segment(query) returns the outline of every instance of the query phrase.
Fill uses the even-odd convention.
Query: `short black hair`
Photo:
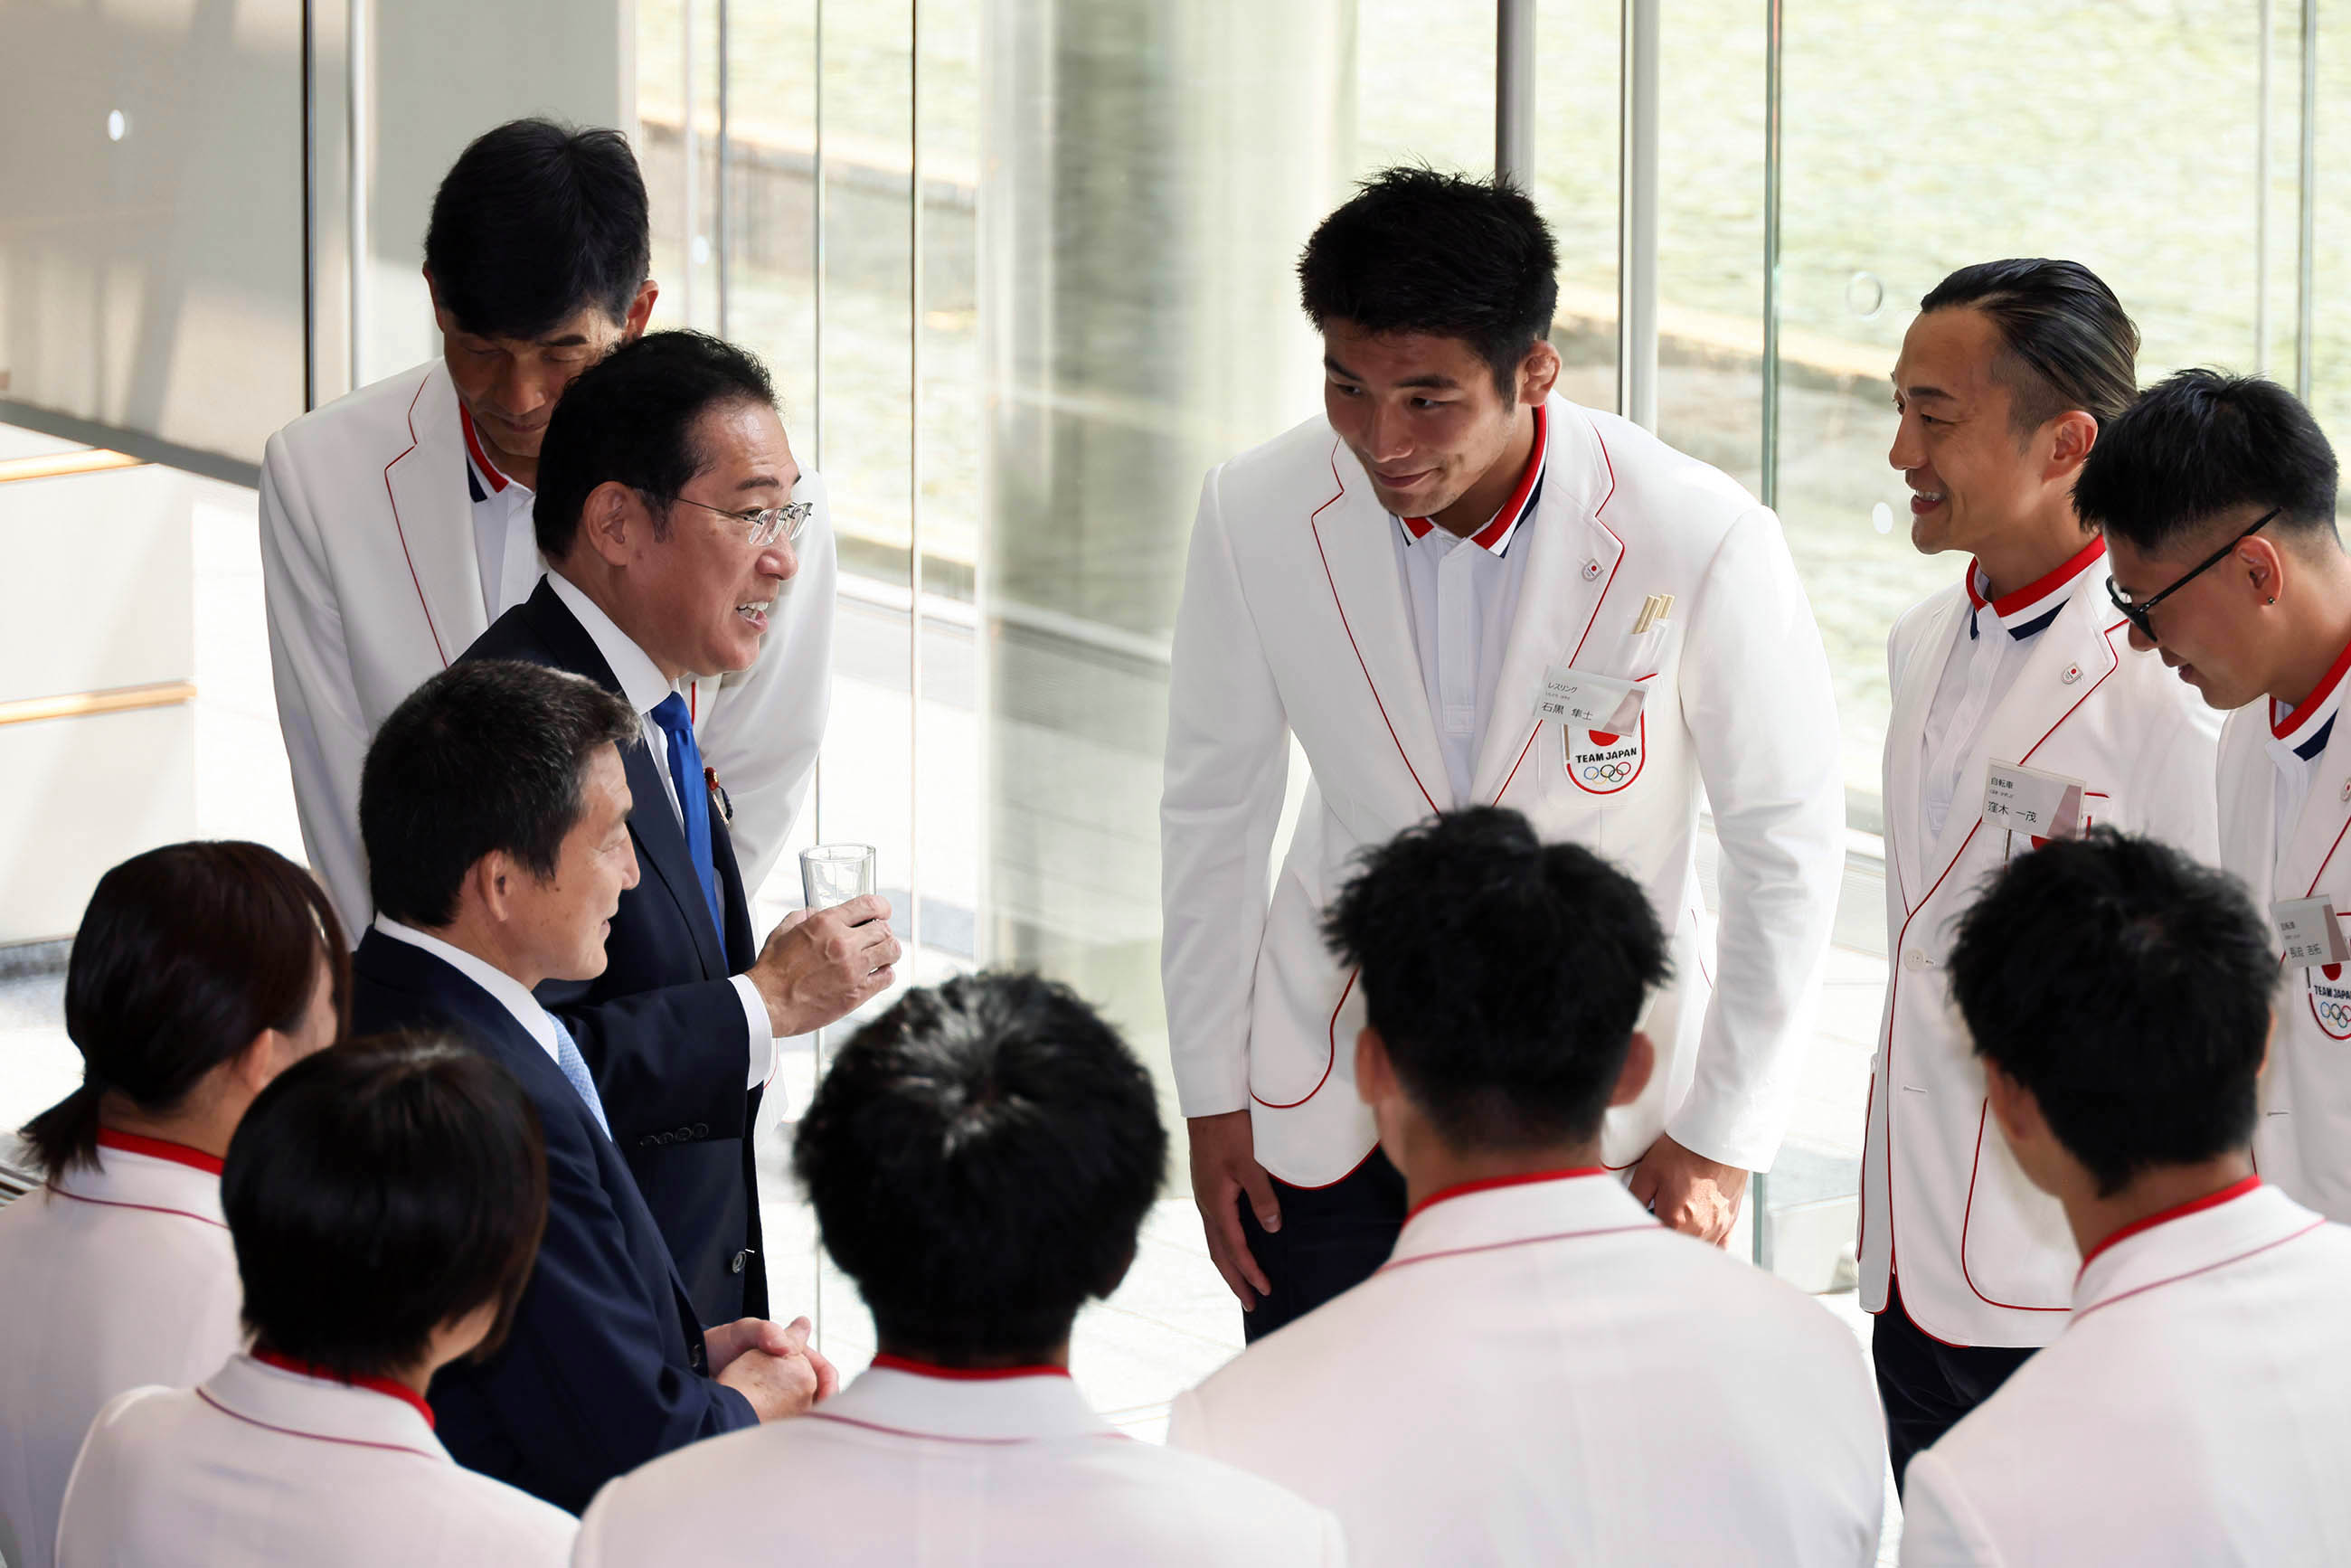
[[[2111,1197],[2147,1168],[2206,1161],[2250,1145],[2278,973],[2268,925],[2238,883],[2159,841],[2097,827],[2079,840],[2054,841],[2007,863],[1961,917],[1949,963],[1952,992],[1980,1054],[2032,1093],[2053,1135]]]
[[[550,560],[562,561],[572,548],[588,498],[600,485],[615,480],[634,489],[654,510],[656,537],[666,537],[667,506],[710,462],[695,440],[695,427],[705,412],[738,403],[775,404],[772,384],[765,366],[749,351],[701,332],[679,329],[649,334],[617,349],[572,382],[550,416],[539,455],[533,517],[539,549]]]
[[[423,253],[440,302],[465,331],[488,338],[538,338],[583,308],[598,308],[616,323],[622,321],[650,270],[648,201],[640,170],[625,138],[617,130],[571,128],[539,117],[501,124],[471,141],[444,177],[433,203]]]
[[[1557,302],[1557,253],[1552,232],[1527,194],[1505,180],[1476,180],[1420,166],[1398,166],[1380,172],[1360,184],[1354,196],[1322,220],[1309,240],[1298,267],[1302,306],[1319,330],[1332,319],[1348,321],[1367,331],[1423,333],[1465,340],[1488,365],[1505,398],[1515,396],[1515,373],[1527,354],[1550,331]]]
[[[2110,287],[2088,268],[2068,259],[2010,258],[1966,266],[1950,274],[1921,299],[1921,314],[1960,306],[1976,308],[1991,319],[2004,346],[1992,374],[2011,392],[2011,424],[2020,436],[2028,436],[2062,413],[2076,409],[2093,415],[2102,428],[2126,410],[2137,392],[2136,359],[2141,335]]]
[[[1031,974],[993,972],[912,991],[850,1040],[819,1088],[797,1131],[793,1168],[813,1204],[827,1249],[859,1286],[883,1339],[956,1365],[985,1358],[1039,1356],[1065,1342],[1082,1302],[1112,1290],[1127,1264],[1165,1171],[1166,1139],[1149,1074],[1108,1024],[1072,991]]]
[[[422,1032],[367,1036],[309,1056],[284,1071],[256,1098],[232,1139],[224,1166],[221,1196],[243,1282],[245,1322],[260,1346],[315,1365],[346,1381],[411,1371],[426,1356],[434,1330],[494,1302],[497,1316],[475,1357],[489,1354],[504,1338],[531,1270],[546,1221],[549,1190],[541,1122],[523,1090],[502,1066],[451,1038]]]
[[[1325,936],[1341,959],[1358,967],[1369,1024],[1380,1035],[1404,1089],[1449,1145],[1462,1150],[1518,1150],[1596,1136],[1648,993],[1670,976],[1665,936],[1643,887],[1599,856],[1575,843],[1542,843],[1522,814],[1506,808],[1479,807],[1445,813],[1372,850],[1326,912]]]
[[[585,810],[584,784],[589,759],[599,747],[639,739],[643,732],[636,713],[624,700],[580,676],[524,662],[463,661],[427,680],[399,705],[378,731],[362,765],[358,817],[377,912],[404,925],[438,928],[455,919],[464,877],[483,856],[500,850],[513,856],[542,882],[555,875],[562,844]]]
[[[196,841],[149,850],[109,870],[98,882],[70,949],[64,996],[65,1029],[84,1060],[83,1084],[22,1129],[33,1155],[53,1186],[68,1169],[98,1160],[99,1101],[112,1090],[152,1116],[176,1111],[205,1074],[245,1051],[265,1030],[298,1031],[315,998],[323,961],[339,1026],[349,1024],[350,956],[342,928],[325,893],[308,873],[265,845],[238,841]]]
[[[2236,376],[2201,368],[2181,371],[2148,390],[2126,413],[2103,431],[2076,479],[2073,500],[2082,521],[2151,554],[2199,538],[2210,519],[2239,505],[2282,511],[2267,528],[2282,534],[2334,535],[2338,476],[2336,455],[2310,412],[2287,390],[2263,378]]]

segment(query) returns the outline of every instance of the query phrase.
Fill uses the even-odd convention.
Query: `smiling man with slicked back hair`
[[[1959,268],[1924,298],[1892,372],[1896,423],[1889,459],[1913,491],[1911,540],[1921,554],[1966,554],[1949,586],[1906,612],[1888,638],[1892,700],[1884,761],[1888,951],[1895,959],[1875,1062],[1864,1163],[1860,1258],[1862,1304],[1877,1317],[1872,1343],[1897,1481],[1910,1460],[2063,1329],[2078,1257],[2055,1204],[2026,1182],[1985,1128],[1983,1073],[1949,1006],[1946,963],[1951,931],[1990,872],[2038,841],[2101,821],[2161,836],[2209,862],[2218,853],[2211,769],[2217,724],[2155,668],[2126,655],[2125,625],[2102,590],[2107,544],[2074,507],[2075,483],[2134,396],[2137,328],[2097,276],[2073,261],[2015,257]]]

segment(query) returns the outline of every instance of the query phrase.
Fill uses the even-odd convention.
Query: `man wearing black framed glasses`
[[[534,525],[549,574],[466,650],[464,659],[516,659],[568,670],[625,697],[639,716],[643,742],[622,750],[633,807],[628,826],[643,879],[622,894],[606,939],[607,967],[590,982],[549,982],[538,998],[575,1036],[626,1159],[705,1323],[764,1315],[767,1294],[752,1145],[760,1089],[773,1072],[776,1040],[831,1023],[889,986],[899,952],[884,900],[870,895],[812,915],[798,913],[756,943],[745,879],[733,849],[726,789],[701,757],[686,689],[692,674],[744,671],[759,659],[768,618],[798,564],[792,543],[809,514],[790,498],[799,474],[764,367],[747,352],[701,333],[670,330],[621,347],[571,384],[551,419],[539,455]]]
[[[2164,839],[2209,862],[2218,856],[2211,771],[2218,725],[2185,691],[2126,650],[2126,626],[2101,593],[2105,546],[2075,512],[2074,480],[2136,393],[2137,329],[2108,287],[2076,262],[2020,258],[1963,267],[1926,296],[1894,370],[1893,399],[1898,419],[1889,459],[1911,489],[1912,543],[1922,554],[1965,553],[1959,580],[1904,614],[1888,641],[1892,696],[1884,772],[1889,977],[1864,1156],[1860,1262],[1863,1305],[1878,1315],[1872,1343],[1896,1474],[2063,1329],[2080,1259],[2058,1204],[2027,1182],[1985,1120],[1985,1074],[1949,1003],[1946,967],[1953,928],[1992,871],[2037,842],[2103,822]]]
[[[2338,462],[2314,418],[2290,392],[2268,381],[2190,369],[2153,388],[2115,425],[2082,473],[2078,503],[2110,539],[2113,598],[2132,622],[2132,646],[2154,652],[2214,709],[2230,710],[2217,762],[2222,865],[2246,883],[2270,917],[2283,982],[2253,1150],[2262,1177],[2337,1221],[2351,1218],[2351,982],[2341,920],[2351,903],[2351,741],[2336,720],[2351,664],[2351,569],[2335,526]]]

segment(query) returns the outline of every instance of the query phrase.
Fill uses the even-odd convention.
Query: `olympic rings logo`
[[[1619,760],[1599,765],[1586,765],[1582,769],[1582,777],[1588,781],[1615,783],[1630,778],[1635,769],[1630,764]]]
[[[2331,1033],[2351,1033],[2351,1003],[2330,999],[2322,1001],[2314,998],[2314,1009],[2322,1023]]]

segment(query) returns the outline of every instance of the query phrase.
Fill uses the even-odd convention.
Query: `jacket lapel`
[[[1603,516],[1614,488],[1597,433],[1578,407],[1554,396],[1545,406],[1549,449],[1541,495],[1510,547],[1531,550],[1473,778],[1473,804],[1497,802],[1541,727],[1532,712],[1549,664],[1561,662],[1635,679],[1647,671],[1619,671],[1604,667],[1614,650],[1596,631],[1602,609],[1626,555],[1624,540]]]
[[[2345,734],[2351,727],[2351,708],[2338,713],[2327,745],[2312,771],[2310,786],[2273,879],[2273,900],[2296,899],[2311,895],[2314,878],[2333,877],[2340,886],[2345,871],[2351,870],[2351,850],[2345,847],[2346,819],[2351,819],[2351,798],[2346,798],[2346,785],[2351,785],[2351,741]],[[2273,761],[2268,760],[2264,746],[2265,768],[2257,789],[2248,793],[2264,816],[2273,816],[2276,788]],[[2351,914],[2351,909],[2338,908],[2338,915]],[[2315,892],[2327,891],[2322,882]]]
[[[1923,826],[1918,809],[1922,798],[1923,736],[1936,694],[1970,604],[1963,592],[1921,631],[1919,648],[1906,665],[1901,689],[1894,694],[1894,711],[1916,717],[1916,727],[1903,726],[1890,744],[1886,765],[1886,813],[1894,842],[1896,867],[1905,907],[1916,907],[1929,884],[1925,858],[1931,847],[1923,841]]]
[[[1991,717],[1959,780],[1941,838],[1932,854],[1931,869],[1937,875],[1952,862],[1980,819],[1986,773],[1991,762],[2039,766],[2035,755],[2048,737],[2119,667],[2119,656],[2105,623],[2112,612],[2093,593],[2078,588],[2046,632],[2038,638],[2022,670]],[[2006,635],[1996,621],[1988,615],[1980,629],[1987,635]]]
[[[444,667],[486,629],[480,570],[475,552],[457,401],[445,367],[436,364],[425,376],[408,412],[409,447],[392,455],[382,475],[400,545]]]
[[[1420,668],[1390,532],[1398,526],[1374,497],[1368,480],[1350,451],[1334,435],[1332,462],[1340,491],[1308,517],[1354,658],[1369,682],[1380,713],[1416,785],[1404,792],[1411,803],[1405,821],[1452,805],[1450,785]]]
[[[670,806],[658,766],[643,740],[632,740],[621,747],[632,801],[630,826],[642,865],[648,866],[673,900],[692,933],[706,977],[725,977],[730,971],[722,937],[713,924],[680,824]],[[554,591],[549,579],[543,578],[521,608],[552,656],[562,666],[598,683],[615,695],[623,695],[618,679],[589,634]]]

